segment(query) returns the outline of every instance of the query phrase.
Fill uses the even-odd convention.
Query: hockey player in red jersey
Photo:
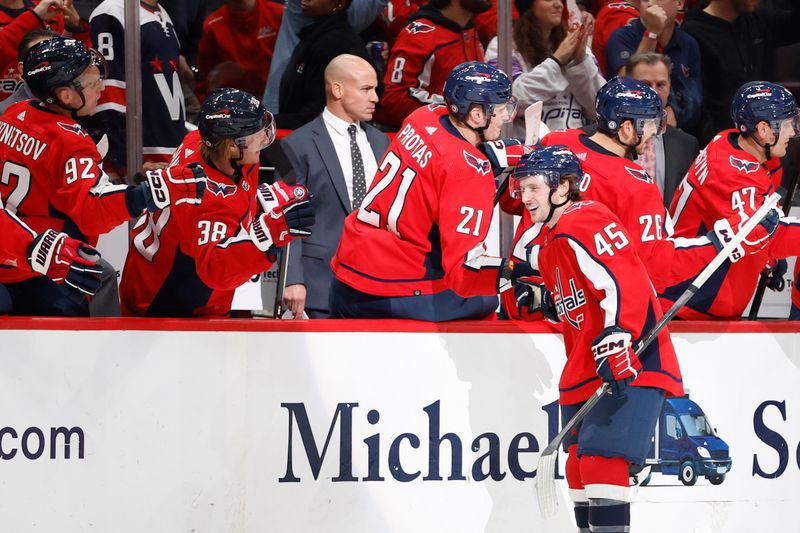
[[[174,182],[150,179],[138,186],[112,185],[100,165],[101,158],[94,142],[76,121],[77,117],[87,115],[93,111],[103,87],[104,64],[101,56],[74,39],[59,37],[38,43],[29,50],[23,65],[23,76],[32,93],[40,99],[18,102],[9,107],[0,119],[0,159],[3,165],[0,192],[7,208],[38,233],[51,228],[94,246],[99,236],[147,209],[154,209],[176,202],[198,203],[206,185],[201,170]],[[27,311],[34,314],[87,314],[86,302],[74,302],[71,294],[47,279],[22,269],[0,270],[0,282],[7,286],[15,301],[31,304]],[[72,305],[57,303],[62,300],[72,301]]]
[[[780,158],[785,156],[789,140],[800,135],[800,119],[795,100],[791,93],[779,85],[762,81],[744,84],[736,94],[731,105],[731,115],[736,129],[722,130],[698,156],[675,195],[670,210],[673,216],[677,235],[691,237],[704,233],[717,218],[736,216],[746,219],[763,204],[765,196],[773,191],[780,182]],[[770,242],[754,239],[751,244],[761,250],[729,265],[710,279],[679,315],[684,318],[707,319],[739,319],[753,295],[761,271],[777,259],[798,255],[800,248],[797,238],[800,222],[793,218],[782,218]],[[666,292],[664,296],[671,300],[677,299],[680,288]]]
[[[131,234],[131,242],[121,285],[122,310],[125,315],[154,316],[226,316],[230,313],[234,290],[254,275],[268,270],[275,259],[276,250],[295,238],[309,235],[314,222],[313,211],[306,188],[282,183],[258,185],[259,152],[275,140],[275,125],[273,117],[259,101],[248,93],[235,89],[218,89],[210,93],[200,109],[199,131],[189,133],[173,157],[172,165],[162,172],[168,174],[185,172],[185,167],[200,163],[208,170],[208,192],[198,208],[179,205],[144,215],[136,222]]]
[[[343,234],[332,265],[336,278],[332,290],[332,316],[337,317],[394,317],[437,321],[485,317],[495,310],[501,258],[487,256],[485,243],[492,214],[495,184],[489,161],[476,147],[482,140],[497,140],[503,123],[513,119],[514,107],[509,78],[496,68],[483,63],[469,62],[455,67],[444,88],[445,106],[427,106],[412,113],[393,140],[379,165],[378,173],[360,208],[346,218]]]
[[[484,51],[474,24],[473,15],[491,9],[491,0],[437,0],[419,9],[398,36],[391,50],[383,80],[385,91],[375,117],[378,122],[397,127],[416,109],[432,103],[442,104],[442,92],[445,82],[453,69],[465,61],[484,61]]]
[[[563,443],[567,451],[566,476],[580,531],[629,532],[630,516],[629,465],[642,465],[648,452],[656,421],[666,394],[683,395],[681,371],[667,329],[663,329],[655,340],[640,354],[633,353],[632,346],[646,335],[663,313],[635,245],[635,237],[627,232],[621,221],[602,203],[580,200],[579,186],[584,178],[579,160],[566,146],[553,145],[533,152],[520,160],[513,172],[509,189],[521,200],[532,222],[543,224],[544,237],[537,265],[552,296],[558,315],[563,323],[567,361],[559,382],[562,422],[569,420],[604,380],[611,384],[611,394],[605,395]]]

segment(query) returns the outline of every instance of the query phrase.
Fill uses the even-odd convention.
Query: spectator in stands
[[[592,37],[592,50],[597,61],[600,67],[601,73],[606,76],[613,77],[613,73],[609,74],[606,64],[606,49],[608,41],[612,33],[617,29],[627,24],[630,20],[639,18],[639,0],[621,0],[607,3],[597,12],[597,16],[595,24],[595,31]]]
[[[385,91],[375,117],[376,121],[397,128],[409,114],[418,108],[431,103],[443,103],[442,92],[446,79],[456,66],[467,61],[483,61],[484,53],[474,23],[474,16],[491,8],[491,0],[432,0],[411,17],[410,22],[397,38],[391,51],[384,79]]]
[[[655,148],[655,165],[651,176],[662,192],[665,207],[669,207],[676,189],[688,171],[699,151],[697,139],[678,128],[668,125],[663,135],[651,138]],[[634,55],[626,65],[626,75],[643,82],[655,90],[661,99],[662,105],[666,108],[671,87],[669,74],[673,66],[668,56],[651,52]],[[636,160],[643,166],[644,161]]]
[[[212,70],[223,62],[229,62],[238,67],[239,78],[229,79],[220,86],[234,87],[252,94],[263,95],[284,8],[282,4],[269,0],[228,0],[225,4],[208,16],[203,25],[203,35],[200,43],[197,65],[201,79],[199,94],[202,99],[208,90],[208,77]]]
[[[23,36],[30,31],[36,29],[49,29],[60,35],[66,34],[81,40],[88,45],[88,24],[82,21],[71,0],[45,0],[34,2],[30,0],[0,0],[0,101],[6,99],[16,90],[21,78],[17,69],[17,53]]]
[[[656,51],[667,55],[675,66],[670,74],[672,88],[667,109],[668,123],[686,130],[693,131],[700,117],[703,96],[701,82],[701,65],[699,48],[694,38],[681,29],[676,22],[676,16],[684,0],[641,0],[640,5],[640,18],[632,20],[625,26],[614,31],[609,39],[606,51],[607,70],[615,75],[624,73],[624,67],[630,57],[637,53]]]
[[[551,130],[578,128],[596,119],[594,104],[597,92],[605,83],[587,44],[593,26],[589,13],[585,13],[586,23],[580,28],[569,32],[562,16],[564,3],[560,0],[535,0],[531,6],[513,26],[512,72],[514,80],[512,85],[513,95],[517,98],[519,107],[523,110],[536,101],[543,101],[542,122]],[[513,136],[524,137],[525,131],[524,116],[520,113],[514,123]],[[487,49],[486,58],[491,64],[496,64],[498,39],[494,38]]]
[[[17,71],[20,76],[20,80],[14,93],[0,103],[0,114],[4,112],[7,107],[18,101],[27,100],[35,97],[31,92],[26,83],[21,78],[24,58],[30,48],[42,41],[60,36],[59,34],[46,28],[39,28],[27,32],[20,41],[17,53],[18,60]]]
[[[759,0],[711,0],[705,8],[689,11],[681,28],[696,39],[701,53],[702,65],[703,108],[697,134],[702,146],[710,141],[716,133],[732,126],[732,121],[729,111],[733,96],[739,87],[749,81],[773,79],[773,53],[774,47],[800,42],[800,7],[796,1],[790,11],[776,9],[758,8]]]
[[[263,100],[267,108],[274,113],[279,112],[279,98],[280,84],[289,59],[299,42],[299,32],[306,26],[314,22],[313,18],[302,13],[301,0],[286,0],[284,13],[271,63]],[[347,10],[347,20],[356,32],[361,32],[373,23],[389,0],[352,0]]]
[[[316,220],[312,236],[302,241],[293,242],[290,252],[284,301],[297,319],[305,312],[311,318],[328,318],[330,314],[328,297],[333,276],[330,263],[338,245],[346,216],[358,208],[376,173],[377,166],[389,144],[388,136],[366,123],[371,119],[378,101],[376,72],[372,66],[360,57],[349,55],[340,55],[331,61],[325,71],[326,106],[322,114],[281,141],[283,149],[292,165],[298,183],[313,191]]]
[[[175,30],[169,15],[156,0],[140,0],[140,19],[141,41],[143,155],[145,163],[159,163],[164,165],[169,162],[175,149],[181,142],[185,133],[185,101],[179,77],[180,47]],[[105,57],[109,70],[106,88],[96,111],[93,127],[108,134],[110,147],[107,161],[112,165],[112,170],[121,176],[126,175],[126,101],[124,0],[104,0],[92,13],[90,19],[91,35],[97,49]]]
[[[315,22],[299,31],[300,42],[292,54],[280,84],[280,112],[275,117],[278,128],[296,129],[309,122],[321,112],[325,106],[325,92],[324,71],[330,61],[337,56],[346,53],[369,59],[364,42],[347,21],[346,11],[350,0],[304,0],[302,8],[303,14],[314,18]]]

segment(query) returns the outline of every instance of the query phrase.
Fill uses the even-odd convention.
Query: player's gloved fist
[[[479,143],[478,147],[487,157],[492,168],[496,174],[509,167],[515,166],[521,157],[531,152],[533,147],[524,144],[522,140],[515,138],[510,138],[506,139]]]
[[[514,287],[520,278],[524,278],[532,276],[540,276],[539,272],[535,270],[529,261],[508,260],[503,259],[498,273],[497,288],[499,294]]]
[[[555,322],[559,321],[554,302],[551,294],[542,283],[527,279],[524,281],[521,280],[514,285],[515,296],[519,316],[523,318],[534,313],[539,312],[543,314],[545,319]]]
[[[754,229],[746,236],[741,245],[737,247],[730,257],[731,262],[736,262],[746,254],[753,254],[758,252],[766,246],[769,239],[776,230],[782,214],[780,210],[774,208],[769,211]],[[713,231],[707,234],[708,238],[713,242],[717,250],[721,250],[725,244],[730,241],[741,226],[745,223],[747,219],[742,219],[738,214],[726,219],[720,219],[715,222]]]
[[[768,289],[778,292],[784,291],[785,285],[785,276],[788,270],[788,265],[786,259],[777,259],[771,267],[768,266],[765,270],[768,275],[766,285]]]
[[[145,182],[140,186],[145,187],[145,197],[148,210],[152,212],[162,209],[171,205],[177,205],[183,203],[200,204],[207,185],[207,177],[201,165],[197,161],[182,167],[172,167],[164,169],[149,170],[142,176],[137,173],[135,180],[140,180]]]
[[[592,350],[595,360],[597,374],[603,381],[611,384],[612,393],[623,398],[628,383],[634,379],[642,369],[642,365],[632,348],[632,337],[630,332],[617,326],[612,326],[604,329],[592,343]]]
[[[100,286],[100,276],[103,269],[95,264],[100,258],[100,254],[93,248],[75,239],[69,237],[64,233],[60,233],[53,230],[47,230],[37,236],[29,246],[28,251],[28,260],[32,270],[48,277],[57,283],[64,283],[84,294],[93,295]]]
[[[267,252],[272,246],[279,247],[284,246],[294,238],[310,236],[315,220],[314,209],[310,202],[311,197],[307,189],[301,185],[288,185],[279,181],[272,185],[264,184],[258,185],[257,198],[263,211],[255,220],[251,229],[252,238],[260,250]]]

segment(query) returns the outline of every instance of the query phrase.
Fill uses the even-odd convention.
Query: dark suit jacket
[[[328,311],[328,295],[333,276],[330,265],[331,260],[338,246],[345,218],[351,211],[351,200],[348,194],[344,176],[336,152],[321,115],[295,131],[281,141],[281,145],[296,174],[297,183],[305,185],[313,196],[316,220],[310,237],[293,241],[290,250],[286,285],[304,284],[307,290],[306,309]],[[362,123],[377,162],[379,163],[389,144],[388,136],[373,127]]]
[[[686,133],[680,129],[669,126],[663,136],[665,160],[665,181],[662,193],[665,207],[669,209],[674,194],[699,152],[699,146],[696,138]],[[589,135],[594,134],[597,129],[596,124],[590,124],[580,129]]]

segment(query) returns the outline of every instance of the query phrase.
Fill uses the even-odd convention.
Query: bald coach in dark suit
[[[374,69],[368,62],[357,56],[341,55],[331,61],[325,71],[327,105],[322,114],[281,141],[281,146],[295,173],[297,182],[306,186],[313,196],[312,201],[316,210],[316,221],[311,237],[293,241],[289,256],[286,287],[284,294],[285,306],[298,318],[305,312],[311,318],[328,318],[328,293],[333,277],[330,264],[339,242],[345,217],[359,206],[374,177],[377,167],[389,143],[388,136],[364,122],[371,120],[378,98],[376,93],[377,79]]]

